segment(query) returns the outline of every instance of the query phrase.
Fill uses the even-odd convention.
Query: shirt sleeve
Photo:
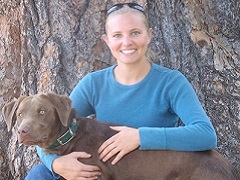
[[[167,127],[157,128],[143,127],[139,128],[140,136],[140,149],[144,150],[149,149],[162,149],[166,150],[187,151],[201,151],[205,150],[214,149],[217,145],[217,138],[216,133],[212,124],[206,113],[201,105],[195,92],[193,88],[186,78],[179,72],[175,76],[168,79],[168,83],[166,85],[166,97],[168,102],[171,109],[169,109],[178,116],[184,124],[184,126],[176,127]]]
[[[41,160],[46,167],[51,171],[54,178],[59,179],[60,177],[59,175],[55,173],[52,169],[52,164],[55,159],[59,157],[57,154],[45,154],[43,149],[38,146],[36,147],[38,155]]]
[[[78,116],[85,117],[91,115],[95,113],[94,109],[92,106],[92,104],[91,99],[93,98],[92,95],[94,93],[90,92],[92,91],[91,84],[91,76],[92,75],[88,74],[77,84],[73,90],[70,95],[70,99],[72,100],[72,107],[76,109],[77,111]]]

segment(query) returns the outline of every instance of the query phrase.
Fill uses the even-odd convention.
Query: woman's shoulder
[[[112,73],[114,66],[112,66],[99,70],[92,72],[90,72],[81,79],[80,78],[79,84],[84,86],[95,85],[100,85],[104,83],[105,82],[109,81],[111,79]]]
[[[179,70],[173,69],[172,69],[155,64],[153,64],[154,77],[158,79],[161,78],[162,81],[160,82],[164,82],[170,85],[176,84],[174,85],[178,86],[178,85],[180,86],[181,84],[186,85],[186,83],[189,83],[189,81],[185,75],[181,72]]]
[[[152,63],[152,67],[155,72],[159,74],[161,74],[161,76],[165,75],[166,76],[183,76],[183,74],[178,70],[168,68],[154,63]]]
[[[114,66],[110,66],[106,68],[94,71],[87,74],[84,78],[87,79],[93,79],[91,78],[95,79],[98,78],[96,79],[100,79],[106,76],[108,76],[112,73],[113,69],[115,66],[113,65]]]

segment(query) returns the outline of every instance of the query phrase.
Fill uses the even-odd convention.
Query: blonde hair
[[[105,24],[105,32],[107,28],[107,23],[109,18],[113,16],[120,15],[128,13],[137,13],[142,17],[143,21],[146,26],[147,29],[149,29],[149,25],[147,17],[144,13],[138,10],[132,8],[127,5],[124,5],[122,8],[113,12],[107,16]]]
[[[122,8],[113,12],[106,17],[105,28],[105,32],[107,35],[107,27],[108,19],[117,15],[120,15],[128,13],[137,13],[142,17],[143,21],[143,22],[146,26],[147,29],[149,29],[149,25],[147,17],[144,13],[138,10],[132,8],[127,5],[124,5]],[[148,47],[147,51],[145,55],[148,61],[152,61],[151,60],[156,58],[156,56],[155,52],[151,50],[152,49]]]

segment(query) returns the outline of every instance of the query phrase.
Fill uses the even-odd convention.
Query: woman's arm
[[[53,177],[57,179],[58,177],[59,179],[59,175],[54,172],[52,168],[52,162],[59,157],[58,155],[54,154],[46,154],[44,153],[44,149],[43,149],[38,146],[36,146],[37,152],[38,155],[40,159],[43,163],[52,173]]]
[[[176,127],[157,128],[145,127],[139,127],[140,138],[141,144],[140,149],[164,149],[182,151],[200,151],[212,149],[216,148],[217,142],[217,137],[214,128],[202,106],[193,88],[186,78],[180,73],[176,73],[178,74],[168,80],[167,90],[168,94],[165,96],[170,104],[171,110],[174,113],[179,117],[184,124],[184,126]]]

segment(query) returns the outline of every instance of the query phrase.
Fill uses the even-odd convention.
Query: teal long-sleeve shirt
[[[206,113],[203,109],[193,88],[187,79],[178,71],[169,69],[152,63],[150,71],[144,79],[136,84],[127,86],[119,83],[115,80],[113,71],[116,66],[112,66],[108,68],[88,74],[79,82],[70,95],[72,102],[72,106],[76,108],[79,116],[86,116],[95,114],[98,121],[116,123],[122,125],[138,128],[140,136],[140,150],[158,149],[182,151],[201,151],[215,148],[217,144],[217,139],[215,131]],[[54,155],[45,155],[39,147],[38,153],[45,165],[51,169],[51,163],[58,156]],[[179,118],[184,124],[184,126],[176,127]]]

